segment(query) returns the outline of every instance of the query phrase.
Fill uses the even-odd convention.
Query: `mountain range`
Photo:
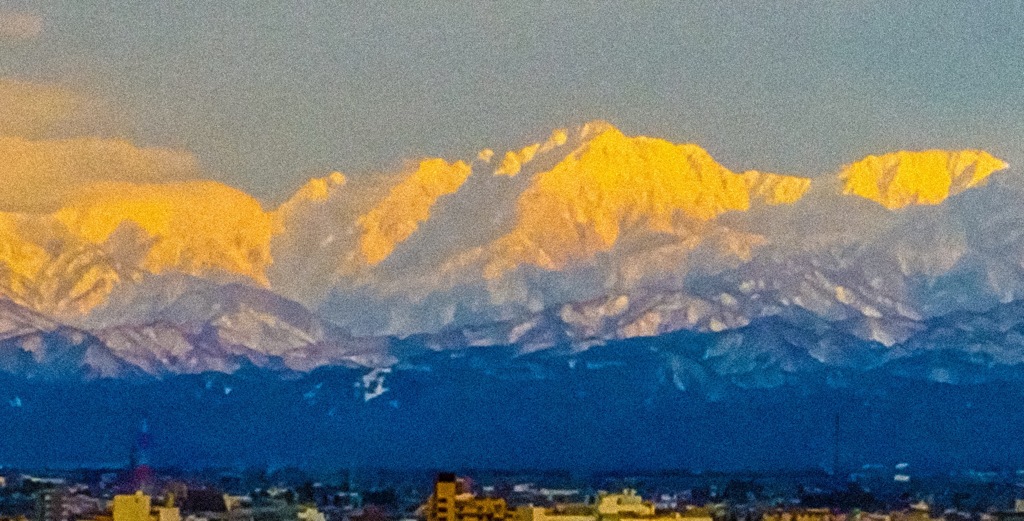
[[[903,342],[930,319],[960,310],[974,311],[1015,300],[1024,285],[1020,257],[1024,243],[1016,237],[1022,184],[1014,174],[1000,174],[1001,182],[986,186],[990,176],[1008,165],[985,152],[976,150],[899,152],[868,157],[816,178],[726,169],[699,146],[625,135],[608,123],[592,122],[575,131],[557,130],[544,141],[499,155],[485,149],[473,161],[419,160],[399,172],[350,178],[338,173],[310,181],[271,212],[249,195],[210,180],[161,184],[91,184],[55,213],[0,213],[0,295],[43,320],[88,332],[130,364],[150,373],[231,369],[231,363],[182,362],[180,350],[210,341],[251,359],[288,355],[298,369],[330,364],[373,349],[373,365],[389,363],[388,338],[427,334],[471,345],[523,344],[523,350],[542,349],[566,341],[580,347],[614,339],[653,336],[679,330],[715,332],[743,327],[759,317],[811,315],[867,341],[890,346]]]
[[[148,415],[190,402],[195,422],[217,423],[212,411],[241,419],[268,402],[290,426],[250,433],[247,443],[321,426],[287,411],[289,402],[315,408],[317,418],[348,417],[343,436],[358,440],[354,427],[390,431],[382,440],[425,422],[437,431],[406,443],[428,444],[452,427],[438,423],[441,412],[470,432],[477,428],[467,410],[485,410],[488,421],[501,423],[523,414],[557,432],[564,428],[530,407],[548,408],[556,417],[619,402],[650,411],[668,408],[691,420],[727,403],[755,415],[766,407],[805,411],[819,399],[830,403],[823,415],[883,406],[891,411],[910,396],[945,416],[953,387],[997,408],[1024,390],[1024,180],[1003,161],[981,150],[898,151],[860,159],[811,177],[727,169],[699,146],[626,135],[606,122],[593,122],[502,154],[487,149],[464,161],[428,158],[410,162],[398,172],[356,176],[335,173],[309,181],[273,210],[237,189],[212,181],[141,184],[93,183],[52,213],[0,213],[0,375],[1,421],[38,431],[54,409],[28,420],[26,411],[71,392],[94,397],[63,413],[103,431],[80,414]],[[881,455],[898,422],[864,442],[863,454]],[[34,437],[0,443],[0,455],[40,450]],[[203,398],[232,399],[248,388],[247,405],[225,412]],[[540,446],[506,429],[483,438]],[[640,430],[622,438],[639,451],[654,433]],[[830,421],[815,413],[792,424],[803,430]],[[586,428],[630,420],[618,411]],[[576,433],[573,437],[600,453],[599,439]],[[828,444],[812,436],[786,449],[792,456],[805,444]],[[986,425],[998,422],[992,410],[971,417]],[[483,388],[505,397],[508,403],[473,394]],[[713,465],[691,459],[683,451],[679,464]],[[1014,389],[1007,395],[993,396],[994,385]],[[767,451],[763,438],[748,442]],[[747,423],[737,411],[728,421]]]

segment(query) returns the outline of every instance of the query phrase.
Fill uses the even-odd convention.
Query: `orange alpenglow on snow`
[[[300,279],[323,274],[325,287],[334,275],[350,275],[380,264],[430,219],[442,197],[459,192],[473,171],[468,162],[425,158],[399,174],[347,178],[338,172],[308,182],[274,212],[266,212],[254,197],[214,181],[184,181],[198,174],[198,163],[191,154],[168,149],[139,148],[126,141],[93,139],[46,140],[0,137],[0,173],[9,197],[0,213],[0,292],[42,311],[81,315],[104,302],[116,284],[148,274],[175,271],[198,276],[235,275],[267,286],[272,244],[279,248],[274,277]],[[573,135],[557,129],[546,140],[497,156],[487,148],[472,162],[494,173],[481,179],[493,192],[464,194],[501,201],[489,218],[501,221],[473,243],[445,253],[440,268],[471,265],[482,267],[484,278],[493,279],[527,264],[555,271],[609,251],[628,238],[647,239],[650,233],[675,236],[682,253],[714,234],[725,248],[743,258],[766,239],[736,228],[720,234],[726,225],[712,222],[720,215],[762,205],[788,205],[802,201],[812,184],[812,179],[753,171],[735,173],[720,165],[702,147],[653,138],[627,136],[608,123],[592,122]],[[910,205],[937,205],[951,196],[984,183],[989,175],[1006,167],[1006,163],[981,150],[928,151],[871,156],[845,167],[839,175],[844,193],[866,198],[894,211]],[[455,215],[452,233],[477,224]],[[313,261],[289,263],[288,252]],[[491,210],[490,199],[478,205],[484,213]],[[94,261],[88,272],[80,267]]]
[[[50,259],[50,254],[41,246],[29,240],[21,228],[26,218],[16,214],[0,213],[0,262],[12,276],[8,283],[16,293],[21,293],[26,289],[25,285],[39,273]]]
[[[348,179],[343,173],[335,171],[324,177],[310,179],[306,182],[287,199],[278,206],[271,214],[275,222],[275,232],[279,234],[285,232],[289,221],[293,216],[304,204],[312,202],[321,203],[328,200],[337,189],[348,185]]]
[[[104,244],[119,228],[133,224],[147,234],[152,241],[143,263],[144,269],[155,274],[172,269],[195,275],[221,270],[228,273],[242,275],[266,286],[265,268],[271,263],[270,240],[275,230],[273,221],[257,200],[243,192],[213,181],[192,181],[162,184],[96,183],[85,188],[67,205],[54,215],[73,234],[92,244]]]
[[[752,171],[742,173],[748,192],[752,198],[770,205],[779,205],[792,204],[800,200],[811,186],[811,179],[777,174]]]
[[[515,176],[522,170],[523,166],[532,161],[538,153],[544,153],[564,145],[568,139],[567,131],[563,129],[556,129],[551,135],[547,141],[543,143],[536,143],[523,148],[519,152],[511,151],[507,152],[502,161],[501,165],[495,170],[494,175],[498,175]]]
[[[609,250],[616,242],[623,227],[642,226],[649,230],[674,233],[681,217],[700,222],[710,221],[724,212],[749,210],[753,199],[769,204],[786,204],[796,202],[810,186],[810,179],[754,172],[735,174],[717,163],[705,150],[694,144],[677,144],[649,137],[627,137],[608,123],[596,122],[583,127],[584,144],[548,171],[537,174],[531,185],[520,197],[517,204],[517,223],[514,231],[498,240],[496,256],[486,270],[488,277],[495,277],[525,262],[550,269],[561,268],[571,261],[588,258],[597,252]]]
[[[949,197],[984,183],[988,176],[1007,167],[1007,163],[981,150],[948,151],[942,150],[927,150],[923,151],[903,151],[877,156],[873,155],[846,166],[840,174],[840,179],[844,182],[843,193],[855,195],[871,200],[891,210],[899,209],[912,205],[938,205]]]
[[[431,208],[440,197],[456,192],[471,174],[471,166],[461,160],[451,164],[440,158],[432,158],[421,161],[416,168],[390,189],[389,193],[367,213],[357,220],[362,232],[359,242],[360,251],[368,264],[375,265],[387,258],[398,244],[404,241],[416,231],[419,225],[430,217]]]
[[[315,178],[310,180],[301,187],[291,198],[296,199],[312,201],[321,201],[326,200],[329,196],[333,187],[338,186],[344,186],[347,182],[347,178],[340,172],[336,171],[323,178]]]

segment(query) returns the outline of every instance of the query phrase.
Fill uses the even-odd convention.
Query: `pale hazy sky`
[[[830,171],[867,154],[901,149],[983,147],[1017,165],[1024,159],[1024,1],[694,1],[542,2],[440,1],[347,2],[287,1],[99,2],[84,0],[0,1],[0,78],[62,86],[87,100],[88,111],[73,122],[33,137],[92,134],[125,137],[141,145],[180,148],[194,152],[206,174],[275,203],[307,178],[337,169],[352,175],[395,168],[405,159],[426,155],[469,159],[485,146],[501,151],[542,138],[552,129],[605,118],[629,133],[699,143],[732,170],[754,168],[809,175]]]

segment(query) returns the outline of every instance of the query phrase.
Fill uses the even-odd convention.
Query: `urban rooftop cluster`
[[[620,488],[597,488],[563,476],[550,476],[550,486],[537,486],[536,473],[485,475],[478,484],[474,479],[442,471],[425,481],[421,472],[380,474],[357,485],[347,471],[336,485],[313,481],[300,471],[248,471],[244,474],[228,472],[199,476],[167,475],[135,463],[120,471],[64,471],[40,475],[0,471],[0,521],[822,521],[1024,521],[1024,485],[1021,472],[970,473],[928,483],[911,483],[904,473],[879,481],[869,466],[847,476],[817,475],[668,475],[613,479],[605,477],[602,483]]]

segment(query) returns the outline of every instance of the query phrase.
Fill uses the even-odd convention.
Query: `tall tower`
[[[841,409],[835,413],[833,432],[833,453],[832,472],[834,476],[841,477],[840,465],[841,435],[842,418],[841,417]]]
[[[149,452],[151,441],[147,419],[143,419],[141,425],[138,437],[132,451],[131,485],[134,490],[141,491],[148,493],[152,493],[154,475],[152,467],[150,465]]]

